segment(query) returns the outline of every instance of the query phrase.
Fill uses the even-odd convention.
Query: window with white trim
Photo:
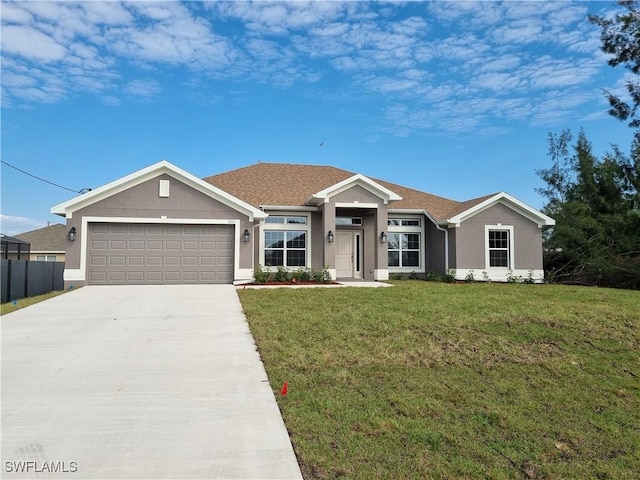
[[[388,218],[387,222],[388,228],[387,238],[388,260],[388,267],[393,270],[398,271],[424,271],[424,263],[423,226],[421,217],[418,216],[414,217],[408,217]]]
[[[265,223],[272,224],[307,224],[307,216],[286,216],[270,215],[266,218]]]
[[[388,239],[388,267],[411,268],[420,268],[420,233],[393,233],[389,232],[387,237]]]
[[[513,269],[513,226],[494,225],[485,227],[486,254],[486,268]]]
[[[391,218],[393,219],[388,219],[388,226],[392,226],[415,227],[420,227],[421,225],[421,221],[419,218],[411,219],[399,219]]]
[[[273,231],[269,230],[264,232],[265,262],[265,266],[303,267],[306,266],[306,232],[302,231]]]
[[[286,214],[284,215],[269,215],[262,228],[263,248],[261,254],[261,263],[266,267],[276,267],[281,266],[289,268],[307,267],[308,263],[310,230],[309,219],[307,215]]]
[[[36,255],[36,261],[40,261],[55,262],[56,260],[56,256],[54,255]]]

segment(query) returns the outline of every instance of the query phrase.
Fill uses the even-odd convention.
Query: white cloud
[[[39,228],[46,226],[46,222],[25,217],[0,214],[0,229],[3,234],[13,236]]]
[[[49,36],[41,32],[30,27],[25,26],[7,25],[2,29],[2,47],[3,53],[16,54],[28,58],[48,62],[63,59],[67,52],[66,48],[58,43]]]
[[[160,86],[156,81],[149,79],[142,79],[138,80],[134,80],[129,82],[124,86],[123,90],[126,94],[134,96],[143,97],[152,97],[157,95],[162,90]]]
[[[476,1],[426,3],[315,2],[189,2],[37,2],[3,3],[2,34],[3,101],[13,104],[63,101],[80,93],[92,93],[109,105],[118,106],[130,96],[152,98],[167,88],[158,72],[169,65],[187,76],[185,97],[206,103],[228,101],[206,86],[212,79],[239,82],[251,81],[281,88],[318,85],[328,102],[353,97],[379,102],[381,128],[399,135],[414,131],[456,132],[485,127],[488,119],[523,122],[542,122],[574,117],[585,104],[579,91],[594,91],[593,80],[606,67],[596,30],[585,21],[589,5],[572,2],[498,2]],[[338,77],[342,90],[337,92],[322,80]],[[554,112],[553,105],[569,91],[569,97]]]

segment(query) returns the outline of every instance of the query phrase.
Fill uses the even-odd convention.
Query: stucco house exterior
[[[120,284],[240,283],[251,282],[255,266],[321,269],[325,266],[335,279],[387,280],[394,273],[423,275],[432,270],[437,272],[454,271],[457,279],[463,279],[472,271],[477,280],[505,281],[509,276],[531,277],[536,281],[543,280],[542,229],[554,225],[554,220],[504,192],[459,202],[333,167],[295,164],[260,163],[201,179],[166,161],[162,161],[53,207],[52,213],[66,217],[66,228],[76,240],[66,240],[65,285]]]

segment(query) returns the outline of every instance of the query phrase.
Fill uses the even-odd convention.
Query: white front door
[[[355,231],[336,231],[336,278],[362,278],[362,242],[363,232],[359,230]]]

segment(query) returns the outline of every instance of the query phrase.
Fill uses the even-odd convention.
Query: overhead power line
[[[84,188],[80,190],[75,190],[55,183],[30,173],[15,166],[10,164],[4,160],[0,160],[1,163],[22,173],[41,181],[54,186],[76,193],[81,193],[79,194],[85,193],[91,190],[90,188]]]

